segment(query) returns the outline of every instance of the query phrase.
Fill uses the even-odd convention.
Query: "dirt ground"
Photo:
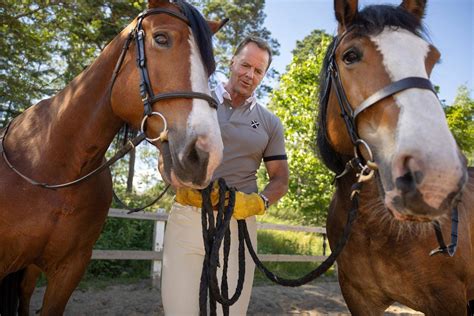
[[[326,282],[322,281],[296,288],[288,288],[275,285],[259,286],[254,287],[249,308],[247,315],[350,315],[343,299],[337,282]],[[115,285],[99,290],[76,290],[70,299],[64,315],[163,315],[160,291],[151,287],[150,281],[142,281],[134,284],[122,285]],[[387,310],[386,315],[423,315],[410,309],[395,304]],[[34,315],[35,310],[40,309],[44,288],[38,288],[33,295],[31,306],[31,314]]]

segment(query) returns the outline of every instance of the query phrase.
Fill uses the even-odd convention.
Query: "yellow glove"
[[[178,188],[176,192],[176,196],[175,201],[183,205],[188,205],[197,207],[202,208],[202,195],[201,191],[194,189],[186,187],[181,187],[183,188]],[[217,205],[219,200],[218,184],[215,180],[211,194],[211,202],[213,206]]]
[[[255,193],[247,194],[236,190],[235,195],[235,203],[233,217],[239,220],[255,215],[263,215],[265,212],[265,204],[262,198],[259,194]]]

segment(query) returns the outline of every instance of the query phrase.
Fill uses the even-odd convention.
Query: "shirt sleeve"
[[[275,160],[287,160],[287,157],[285,148],[284,137],[284,133],[283,126],[280,120],[276,115],[272,115],[273,127],[269,136],[269,141],[265,149],[263,157],[264,162]]]

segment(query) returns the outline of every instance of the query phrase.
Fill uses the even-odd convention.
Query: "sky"
[[[465,84],[471,91],[471,97],[473,96],[474,82],[474,0],[428,0],[424,21],[431,43],[435,45],[441,53],[441,62],[434,68],[431,78],[433,83],[440,86],[440,99],[445,100],[449,105],[453,102],[459,86]],[[333,0],[266,0],[264,11],[266,15],[264,26],[271,32],[271,36],[280,42],[280,55],[274,57],[273,67],[283,75],[285,68],[291,61],[292,56],[291,52],[296,46],[296,41],[301,40],[315,29],[321,29],[334,36],[337,29],[337,23],[334,16]],[[371,0],[359,0],[359,9],[368,4],[390,4],[399,5],[401,1],[387,0],[383,1]]]

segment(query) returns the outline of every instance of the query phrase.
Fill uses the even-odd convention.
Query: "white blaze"
[[[449,130],[441,104],[434,93],[424,89],[412,88],[399,92],[393,96],[400,110],[396,135],[396,145],[392,153],[385,153],[395,158],[405,155],[413,157],[427,163],[425,173],[427,183],[433,183],[434,178],[442,175],[445,181],[444,185],[455,186],[459,180],[461,166],[457,151],[457,146],[453,137]],[[385,69],[393,82],[408,77],[419,77],[428,78],[425,63],[431,46],[421,38],[406,30],[387,27],[381,33],[371,37],[382,57]],[[445,196],[439,192],[425,192],[425,201],[437,209]],[[443,170],[457,171],[447,176]]]
[[[220,163],[222,158],[223,145],[217,117],[217,113],[215,109],[210,107],[207,101],[195,98],[193,101],[193,107],[188,119],[188,136],[194,135],[199,137],[197,144],[201,149],[209,152],[210,156],[207,173],[207,179]],[[211,95],[207,78],[207,73],[202,60],[200,52],[190,28],[189,42],[191,49],[190,59],[191,71],[191,89],[195,92],[199,92]]]

